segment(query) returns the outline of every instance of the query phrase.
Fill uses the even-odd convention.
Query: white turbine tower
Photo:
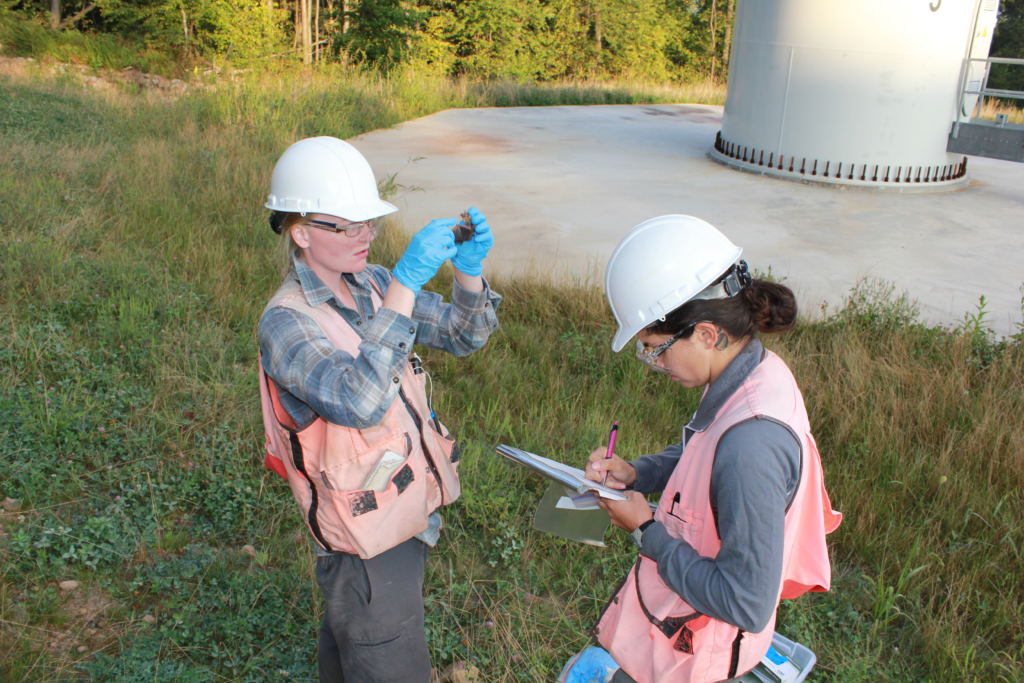
[[[998,9],[998,0],[740,0],[736,17],[724,120],[710,156],[722,163],[748,171],[799,180],[920,191],[953,189],[966,183],[966,156],[947,152],[954,121],[970,116],[978,97],[961,91],[980,90],[987,63],[968,58],[987,58]]]

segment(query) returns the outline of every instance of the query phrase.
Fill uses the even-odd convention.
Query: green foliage
[[[731,33],[735,10],[735,0],[674,0],[670,3],[676,8],[676,13],[680,17],[681,25],[669,47],[669,53],[674,62],[692,72],[699,73],[721,83],[726,80],[729,52],[731,48]]]
[[[955,328],[956,332],[966,337],[970,345],[972,360],[980,368],[987,367],[998,358],[1005,349],[1006,343],[997,338],[987,319],[989,315],[987,310],[985,296],[980,296],[975,312],[965,313],[959,325]]]
[[[182,58],[196,57],[223,58],[244,63],[254,58],[272,54],[284,47],[284,23],[287,13],[266,3],[245,0],[96,0],[104,20],[111,29],[120,33],[137,36],[147,44],[172,53]]]
[[[355,63],[369,65],[385,73],[393,71],[407,61],[415,25],[424,18],[422,14],[408,8],[399,0],[360,0],[352,11],[343,13],[344,18],[349,22],[348,32],[335,34],[334,49],[344,51]]]
[[[15,14],[0,14],[0,50],[7,54],[53,60],[86,65],[95,69],[119,69],[130,66],[149,72],[166,75],[173,74],[178,68],[170,56],[146,48],[131,35],[125,36],[115,33],[85,33],[74,30],[54,31],[37,22],[27,21]]]
[[[1000,0],[999,15],[990,51],[991,56],[1024,59],[1024,0]],[[991,88],[1013,90],[1024,92],[1024,65],[1006,65],[994,64],[991,69],[988,85]]]
[[[666,2],[650,2],[646,0],[630,0],[625,2],[609,3],[595,3],[598,14],[594,21],[600,21],[600,47],[595,34],[596,57],[607,73],[650,81],[661,82],[671,79],[673,75],[667,52],[668,45],[683,26]]]
[[[478,77],[502,76],[520,80],[532,80],[550,75],[547,71],[546,36],[542,33],[546,23],[545,8],[539,0],[528,0],[524,2],[510,2],[499,0],[480,0],[476,2],[457,3],[448,24],[449,32],[448,39],[452,44],[457,58],[454,68],[456,72]]]
[[[100,103],[84,101],[79,97],[61,92],[43,92],[22,86],[0,83],[0,134],[6,138],[24,141],[33,140],[44,142],[63,135],[69,140],[81,141],[102,132],[105,119],[103,115],[104,108]]]
[[[387,73],[406,66],[437,74],[520,81],[591,78],[628,78],[660,83],[702,80],[725,83],[737,0],[363,0],[349,4],[346,23],[339,3],[311,0],[319,22],[311,32],[335,48],[322,54],[346,63],[364,64]],[[102,0],[75,25],[83,32],[49,30],[46,3],[5,0],[0,6],[0,41],[5,51],[28,56],[49,55],[61,61],[76,61],[98,67],[132,66],[169,73],[169,60],[177,60],[179,71],[200,63],[218,65],[227,62],[253,68],[280,58],[294,64],[299,54],[289,46],[299,32],[289,3],[248,0]],[[1024,11],[1021,0],[1003,0],[992,46],[992,56],[1024,57]],[[1024,90],[1024,67],[994,65],[990,87]],[[65,0],[64,17],[88,6],[85,0]]]
[[[207,57],[215,56],[240,65],[251,65],[255,59],[268,57],[287,48],[287,9],[278,9],[264,2],[252,2],[248,0],[218,0],[206,6],[196,19],[196,34],[209,35],[203,46],[201,54]]]
[[[893,332],[908,327],[919,326],[919,311],[916,302],[910,300],[905,293],[897,293],[891,283],[875,279],[865,279],[858,282],[851,290],[843,307],[834,313],[829,320],[831,324],[841,326],[853,326],[879,333]]]
[[[423,3],[430,16],[421,29],[424,38],[414,56],[423,63],[436,65],[452,73],[484,78],[504,77],[520,81],[611,76],[661,82],[696,75],[691,71],[681,71],[682,61],[673,58],[676,35],[688,25],[688,14],[665,0],[609,2],[605,0],[476,0],[461,3],[438,2]]]
[[[679,99],[679,91],[450,81],[402,71],[387,79],[336,68],[287,78],[251,76],[157,104],[125,93],[89,94],[69,80],[5,79],[0,98],[0,419],[0,498],[20,501],[0,521],[0,680],[312,680],[319,603],[308,538],[286,486],[261,468],[262,436],[255,389],[254,320],[279,279],[272,240],[259,206],[274,159],[295,137],[327,133],[346,137],[449,106]],[[783,605],[777,628],[816,651],[815,681],[1015,679],[1022,660],[1024,431],[1015,416],[1024,413],[1022,338],[992,336],[983,303],[953,330],[922,325],[915,306],[884,283],[864,283],[843,307],[769,344],[791,364],[807,400],[833,500],[845,523],[829,540],[836,568],[832,591]],[[484,350],[463,359],[427,352],[438,413],[463,443],[463,498],[445,513],[444,540],[428,561],[427,624],[435,667],[467,660],[489,681],[550,681],[569,655],[588,642],[587,631],[636,554],[626,536],[612,531],[603,550],[568,542],[533,530],[530,516],[544,484],[493,455],[495,443],[512,443],[572,462],[605,438],[611,416],[625,425],[618,440],[624,453],[654,452],[673,440],[699,400],[607,346],[613,330],[600,290],[494,277],[493,286],[504,294],[501,327]],[[406,238],[395,222],[374,244],[375,261],[394,262]],[[96,615],[83,618],[85,596],[106,596]],[[70,578],[82,583],[67,595],[55,583]]]
[[[295,603],[290,578],[285,571],[265,571],[250,565],[242,553],[226,553],[205,545],[191,544],[178,553],[155,557],[151,562],[138,565],[128,585],[139,600],[158,600],[155,626],[137,631],[120,643],[116,657],[102,653],[80,667],[94,680],[209,680],[220,675],[236,680],[276,681],[292,677],[307,678],[310,674],[309,658],[300,645],[313,634],[305,631],[299,618],[305,605]]]
[[[695,2],[684,0],[360,0],[344,12],[339,3],[319,4],[319,21],[310,31],[334,48],[323,53],[343,62],[369,66],[387,74],[406,66],[437,74],[520,81],[592,78],[629,78],[653,83],[708,79],[724,81],[724,64],[732,18],[733,0]],[[52,54],[59,59],[74,58],[98,67],[132,62],[124,53],[130,47],[159,52],[178,62],[182,70],[197,63],[229,63],[252,67],[270,63],[268,57],[296,60],[299,53],[288,49],[289,39],[300,32],[286,3],[245,0],[97,0],[96,7],[81,24],[84,34],[42,28],[45,17],[34,4],[10,13],[10,23],[24,25],[6,29],[5,49],[24,55]]]

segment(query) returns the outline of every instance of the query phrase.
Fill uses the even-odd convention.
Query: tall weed
[[[167,76],[179,74],[180,66],[166,54],[138,45],[128,44],[114,35],[104,33],[88,34],[73,30],[53,31],[42,25],[6,14],[0,9],[0,44],[4,53],[50,61],[85,65],[95,69],[119,69],[130,67]]]

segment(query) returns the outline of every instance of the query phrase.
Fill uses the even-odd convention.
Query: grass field
[[[310,545],[286,487],[263,468],[255,369],[255,322],[279,278],[275,245],[261,206],[275,158],[293,140],[318,133],[346,137],[451,106],[713,100],[722,93],[570,84],[551,87],[435,82],[406,75],[387,82],[342,72],[236,79],[173,98],[121,89],[92,90],[32,67],[0,74],[0,495],[0,679],[14,681],[85,679],[107,681],[314,680],[318,605]],[[835,506],[846,514],[844,524],[830,539],[835,571],[833,591],[783,605],[777,629],[816,651],[815,681],[1017,681],[1024,666],[1024,335],[996,340],[978,310],[950,331],[919,324],[913,305],[881,283],[862,283],[842,309],[767,344],[789,360],[804,390]],[[698,399],[609,350],[612,323],[600,290],[500,278],[502,328],[483,351],[463,360],[428,352],[439,414],[464,441],[464,496],[446,512],[446,535],[428,563],[428,627],[435,667],[463,660],[480,668],[482,681],[551,681],[565,659],[587,642],[586,631],[635,555],[623,534],[610,533],[606,550],[571,544],[531,530],[530,514],[544,486],[492,454],[501,441],[580,463],[604,438],[613,415],[623,426],[618,449],[640,455],[674,441]],[[374,260],[390,265],[405,242],[395,222],[375,244]]]

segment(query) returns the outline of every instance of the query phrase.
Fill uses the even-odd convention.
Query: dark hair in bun
[[[710,322],[721,328],[732,338],[743,338],[762,333],[780,333],[792,329],[796,323],[797,305],[793,292],[785,285],[761,279],[754,279],[738,293],[728,298],[692,300],[669,313],[664,320],[650,325],[646,330],[661,334],[675,334],[698,322]]]

